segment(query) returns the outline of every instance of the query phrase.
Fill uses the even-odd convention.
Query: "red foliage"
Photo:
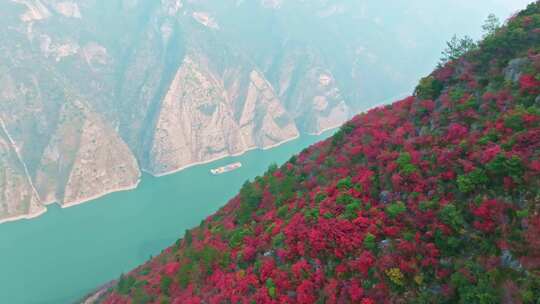
[[[532,75],[525,74],[520,77],[520,85],[522,90],[528,92],[532,94],[538,94],[540,91],[540,81],[539,81]]]
[[[375,263],[375,256],[369,251],[363,251],[360,255],[358,259],[358,269],[363,276],[367,276],[369,270]]]
[[[467,135],[468,131],[467,127],[464,126],[457,123],[451,123],[449,127],[447,132],[447,136],[446,138],[449,142],[453,142],[457,141],[462,140],[465,135]]]
[[[446,81],[450,79],[454,74],[455,70],[454,68],[454,64],[449,64],[442,67],[440,68],[434,72],[434,75],[437,80],[442,81]]]
[[[523,253],[520,259],[526,268],[540,265],[540,219],[533,204],[540,178],[540,116],[532,104],[540,85],[534,76],[538,54],[528,51],[531,64],[517,86],[505,85],[497,91],[493,91],[504,77],[504,67],[512,58],[501,59],[506,52],[488,59],[475,59],[475,51],[470,57],[445,66],[432,73],[439,83],[427,91],[441,90],[430,101],[411,96],[390,105],[373,109],[352,119],[334,137],[311,146],[281,167],[255,180],[238,196],[192,231],[191,242],[182,241],[145,265],[151,272],[143,275],[139,268],[131,273],[147,293],[160,298],[162,277],[174,280],[167,296],[172,303],[315,303],[322,298],[328,303],[377,303],[414,302],[416,296],[424,290],[433,290],[434,302],[442,298],[450,302],[459,302],[452,277],[458,271],[473,287],[478,281],[477,274],[459,264],[466,260],[484,271],[501,270],[501,258],[470,242],[481,242],[488,247]],[[130,303],[133,292],[126,296],[113,291],[108,294],[104,303]],[[483,60],[490,63],[487,68],[476,65]],[[524,19],[517,14],[515,23]]]
[[[180,266],[181,265],[177,262],[170,262],[172,263],[168,263],[165,267],[165,271],[164,269],[165,274],[171,276],[175,274],[179,270]]]
[[[487,233],[493,232],[496,227],[498,223],[502,222],[502,214],[505,208],[504,204],[503,204],[496,200],[486,200],[480,204],[480,206],[472,208],[472,214],[479,218],[473,222],[475,228],[484,232]]]
[[[312,282],[308,280],[303,280],[300,284],[297,289],[297,300],[299,304],[310,304],[315,303],[317,299],[316,292],[316,288]]]

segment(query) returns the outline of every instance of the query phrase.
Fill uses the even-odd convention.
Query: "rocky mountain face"
[[[45,204],[57,202],[63,206],[73,205],[114,191],[136,187],[143,170],[155,175],[167,174],[195,164],[241,153],[254,148],[268,148],[306,133],[317,133],[340,124],[356,112],[386,97],[403,92],[414,79],[408,71],[423,59],[425,33],[412,21],[397,24],[377,17],[384,6],[366,1],[221,1],[169,0],[153,1],[131,0],[8,0],[0,2],[0,110],[1,134],[0,221],[35,215],[43,211]],[[417,8],[422,1],[412,1],[409,6],[398,5],[409,21],[423,12]],[[436,17],[424,22],[442,26]],[[399,56],[391,53],[398,45],[402,51]],[[403,60],[408,53],[413,60]],[[356,29],[363,29],[364,37]]]

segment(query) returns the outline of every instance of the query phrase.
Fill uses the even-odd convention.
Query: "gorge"
[[[0,222],[39,216],[51,202],[66,208],[115,191],[136,188],[143,171],[158,176],[257,148],[270,148],[305,134],[316,133],[338,126],[354,114],[390,97],[410,92],[417,78],[431,69],[438,56],[432,49],[441,49],[444,42],[453,32],[464,33],[487,16],[482,5],[464,1],[420,1],[396,2],[393,14],[388,14],[384,3],[365,1],[222,1],[164,0],[160,1],[114,0],[109,1],[7,0],[0,3],[0,169]],[[519,5],[495,0],[491,11],[506,16]],[[464,18],[458,22],[451,16],[459,14]]]
[[[5,0],[0,2],[0,303],[20,304],[97,303],[109,304],[262,303],[531,303],[540,296],[540,146],[540,62],[540,2],[530,0],[399,0],[393,1],[337,0]],[[236,170],[214,176],[210,170],[229,164],[241,164]],[[490,13],[509,20],[504,23],[482,23]]]

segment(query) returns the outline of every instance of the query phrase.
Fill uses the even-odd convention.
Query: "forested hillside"
[[[540,293],[540,2],[536,2],[512,18],[501,28],[496,27],[479,43],[452,44],[441,66],[420,82],[413,96],[357,116],[343,126],[334,136],[307,149],[280,167],[271,167],[266,174],[243,186],[238,196],[161,254],[118,280],[115,286],[102,294],[99,302],[106,303],[486,303],[538,303]]]

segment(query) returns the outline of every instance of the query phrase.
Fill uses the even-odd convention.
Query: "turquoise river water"
[[[0,224],[0,303],[19,304],[54,304],[73,303],[95,288],[134,268],[176,241],[186,229],[195,226],[223,205],[236,194],[243,182],[263,173],[272,162],[280,164],[309,145],[330,135],[329,131],[321,136],[305,136],[270,150],[255,150],[238,157],[231,157],[208,164],[193,167],[172,175],[156,178],[145,174],[138,188],[131,191],[114,193],[97,200],[66,209],[51,204],[45,214],[35,219]],[[218,176],[211,175],[209,169],[239,160],[243,165],[241,169]]]

